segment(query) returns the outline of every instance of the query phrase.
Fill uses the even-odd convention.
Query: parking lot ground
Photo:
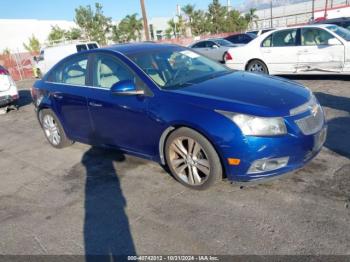
[[[223,182],[206,191],[200,192],[190,190],[180,185],[156,163],[124,155],[115,151],[94,148],[78,143],[66,149],[56,150],[49,145],[38,125],[30,99],[29,88],[32,81],[20,82],[21,109],[0,116],[0,254],[204,254],[350,254],[350,147],[350,77],[292,77],[296,81],[301,82],[311,88],[325,108],[329,124],[329,132],[326,144],[320,155],[304,168],[285,178],[261,185],[248,186],[243,188]]]

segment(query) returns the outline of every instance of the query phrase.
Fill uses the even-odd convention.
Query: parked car
[[[249,33],[246,33],[242,34],[235,34],[224,38],[227,40],[236,45],[244,45],[250,42],[257,37],[256,35]]]
[[[231,68],[239,70],[244,70],[261,73],[274,74],[350,74],[350,31],[335,25],[310,25],[288,28],[272,31],[260,36],[245,46],[228,50],[233,60],[227,61],[226,65]]]
[[[40,55],[33,58],[37,62],[36,67],[38,71],[34,73],[40,77],[44,75],[49,69],[63,58],[75,53],[88,50],[99,48],[98,43],[94,42],[81,42],[74,41],[70,43],[60,43],[45,47],[40,50]]]
[[[276,29],[271,28],[265,28],[267,29],[263,29],[252,31],[248,31],[245,33],[256,35],[254,36],[259,36],[265,33],[269,32]]]
[[[224,178],[234,181],[255,181],[278,176],[301,167],[315,157],[321,149],[326,137],[326,124],[323,110],[311,91],[299,84],[283,79],[231,70],[223,65],[183,47],[167,44],[140,43],[119,45],[75,54],[61,61],[48,72],[44,78],[35,83],[32,92],[39,120],[45,135],[51,145],[60,148],[71,145],[73,141],[116,148],[124,152],[155,161],[168,166],[173,176],[182,184],[195,189],[203,189]]]
[[[7,69],[0,65],[0,107],[13,106],[17,108],[17,103],[19,98],[18,91],[16,85]]]
[[[191,48],[204,55],[212,59],[220,62],[224,62],[228,59],[230,59],[230,58],[227,53],[228,49],[236,46],[230,42],[226,40],[221,38],[216,38],[218,39],[211,39],[199,41],[189,46],[189,48]]]
[[[350,30],[350,17],[342,17],[340,18],[328,19],[316,21],[312,22],[315,24],[333,24],[344,28]]]

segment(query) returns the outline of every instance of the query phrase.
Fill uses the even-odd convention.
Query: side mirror
[[[341,45],[341,43],[338,39],[334,38],[332,38],[328,40],[328,45]]]
[[[124,80],[116,83],[111,87],[111,91],[113,94],[120,95],[130,96],[137,95],[144,95],[144,91],[142,90],[137,90],[135,85],[133,81],[131,80]]]
[[[212,48],[214,49],[218,49],[220,47],[217,45],[213,45]]]
[[[34,56],[33,59],[35,62],[38,62],[38,60],[37,56]]]

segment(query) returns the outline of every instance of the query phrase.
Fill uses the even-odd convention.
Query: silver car
[[[227,52],[229,49],[237,46],[224,39],[220,38],[215,38],[217,39],[211,39],[199,41],[189,46],[189,48],[191,48],[204,55],[214,60],[221,62],[225,62],[227,58],[228,53]]]

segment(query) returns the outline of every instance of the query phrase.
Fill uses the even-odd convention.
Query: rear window
[[[87,45],[85,44],[80,44],[82,45],[77,45],[76,48],[77,48],[77,52],[85,51],[88,50]]]
[[[96,43],[90,43],[89,45],[88,43],[88,48],[89,50],[93,49],[97,49],[98,47]]]

